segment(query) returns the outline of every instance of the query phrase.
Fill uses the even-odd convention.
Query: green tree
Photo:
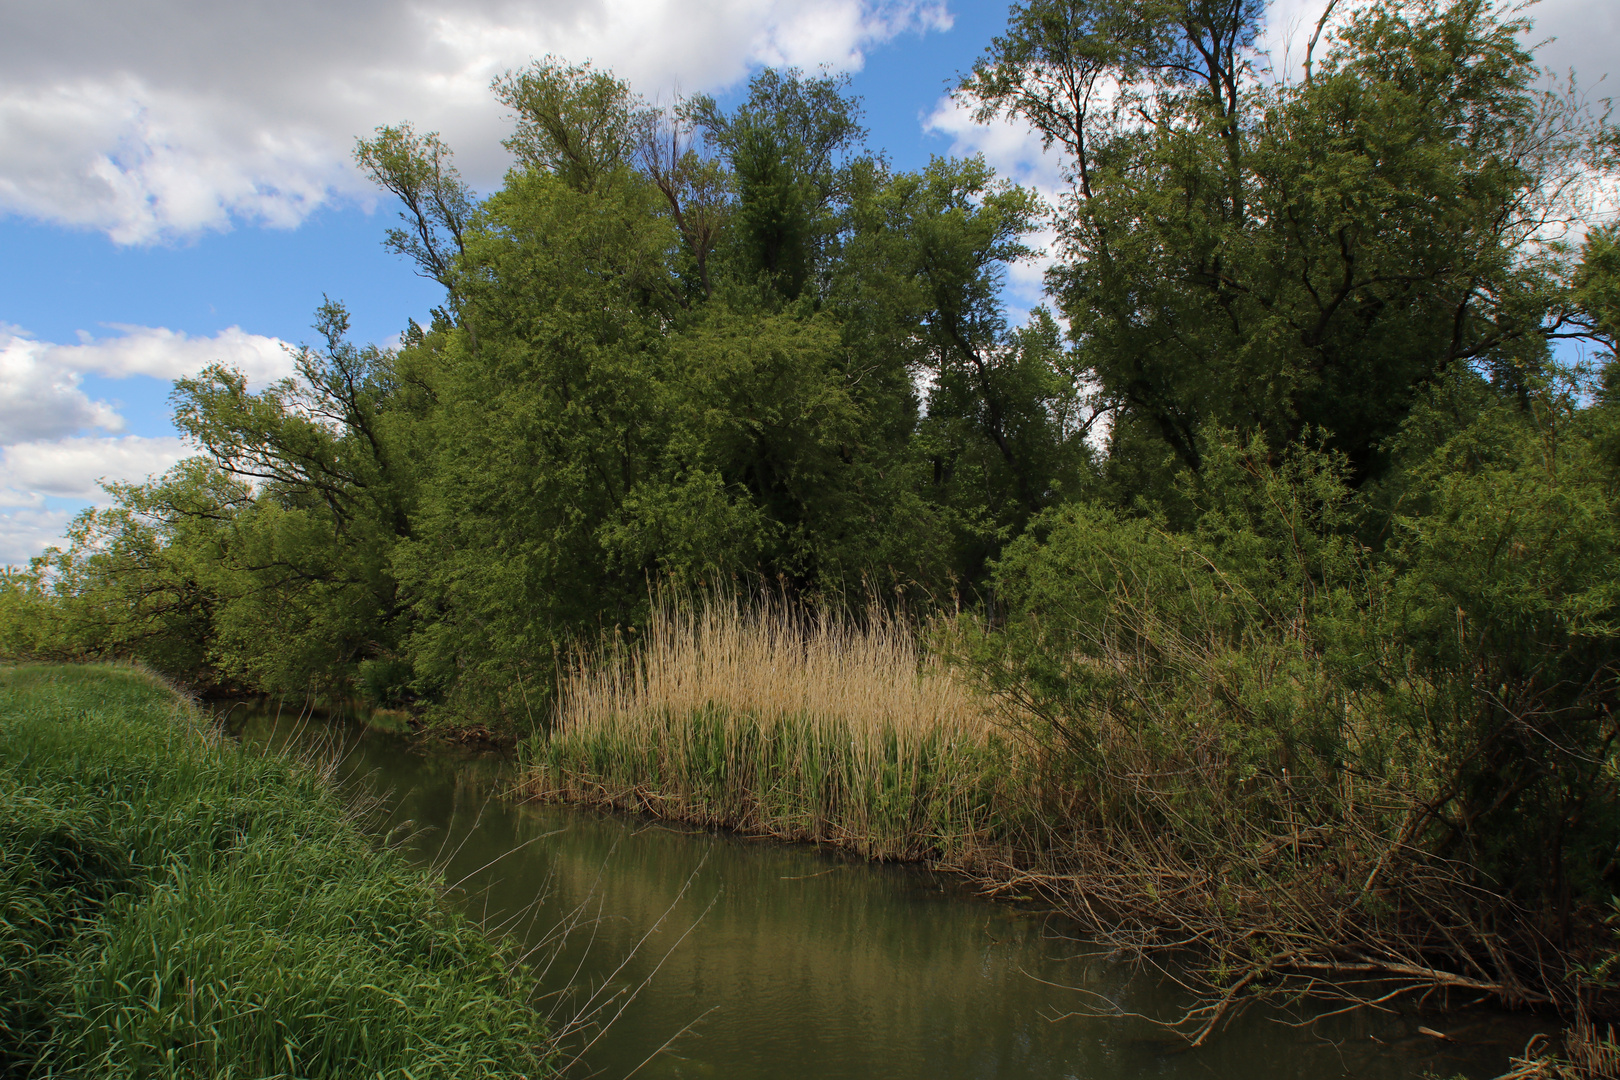
[[[214,617],[214,653],[222,669],[256,687],[281,691],[346,686],[359,663],[394,657],[409,626],[410,607],[391,568],[394,546],[413,534],[421,458],[413,438],[432,401],[417,378],[399,373],[394,353],[347,342],[348,317],[341,305],[328,301],[318,312],[317,329],[325,339],[325,349],[302,348],[295,357],[296,374],[254,393],[240,373],[217,365],[175,386],[175,423],[234,484],[254,486],[234,506],[223,548],[206,557],[230,603]],[[124,503],[134,510],[156,498],[162,505],[181,506],[161,489],[130,492]],[[193,510],[176,510],[183,516],[218,516],[205,499]]]
[[[744,281],[762,280],[790,301],[825,271],[839,227],[837,210],[848,202],[852,163],[865,136],[859,103],[847,93],[848,76],[805,76],[796,69],[766,69],[750,80],[748,99],[727,116],[710,96],[700,96],[683,103],[679,113],[699,129],[730,166],[737,203],[733,218],[734,265]]]
[[[516,116],[516,132],[503,142],[524,169],[552,173],[577,190],[590,190],[632,164],[646,119],[646,107],[625,82],[586,63],[572,66],[552,56],[521,70],[509,72],[493,80],[494,95]]]
[[[386,246],[417,263],[422,273],[451,289],[453,260],[463,252],[463,239],[474,208],[474,198],[453,164],[453,155],[435,131],[419,136],[408,122],[395,126],[379,126],[371,140],[357,139],[353,156],[367,177],[399,199],[403,207],[400,216],[407,229],[389,229]]]
[[[1519,39],[1524,24],[1499,19],[1484,2],[1387,2],[1356,9],[1303,83],[1268,83],[1256,76],[1251,46],[1262,11],[1256,3],[1040,1],[1015,7],[1009,27],[961,85],[983,115],[1016,114],[1064,149],[1075,185],[1062,213],[1063,261],[1050,280],[1090,373],[1125,409],[1121,434],[1153,432],[1186,467],[1198,468],[1210,426],[1262,433],[1279,446],[1319,428],[1349,459],[1358,480],[1380,475],[1388,463],[1380,451],[1426,386],[1461,365],[1488,373],[1506,392],[1520,394],[1547,361],[1547,337],[1566,328],[1569,263],[1560,247],[1536,239],[1571,209],[1576,174],[1589,163],[1602,120],[1582,115],[1578,103],[1534,89],[1535,70]]]
[[[657,191],[631,179],[581,188],[545,170],[510,173],[506,187],[487,200],[460,264],[464,322],[404,350],[399,363],[420,371],[436,405],[424,429],[424,457],[432,474],[422,493],[422,528],[400,547],[394,563],[412,590],[419,623],[410,642],[420,676],[439,693],[460,687],[487,708],[514,671],[545,683],[558,650],[576,632],[600,618],[622,622],[637,599],[636,583],[609,575],[597,533],[618,517],[666,430],[656,408],[665,323],[679,310],[669,260],[677,242],[667,218],[657,215]]]
[[[961,551],[957,571],[969,578],[977,576],[987,555],[1020,530],[1031,514],[1078,490],[1091,462],[1086,439],[1105,408],[1086,393],[1051,316],[1038,310],[1024,328],[1010,328],[1002,295],[1007,267],[1032,256],[1023,239],[1043,218],[1044,208],[1033,193],[996,178],[981,157],[961,161],[935,158],[922,172],[891,175],[872,169],[856,191],[830,304],[845,323],[847,341],[879,370],[888,368],[925,386],[909,452],[923,468],[922,486],[956,524]]]

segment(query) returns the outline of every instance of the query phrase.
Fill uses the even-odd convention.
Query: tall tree
[[[736,269],[747,279],[762,279],[788,300],[796,299],[809,283],[822,274],[839,226],[836,208],[848,203],[851,165],[866,134],[858,102],[848,92],[848,78],[828,75],[809,77],[794,69],[766,69],[751,79],[748,98],[729,115],[721,111],[712,97],[700,96],[683,103],[682,114],[703,133],[730,166],[737,203],[732,222]]]
[[[1061,215],[1063,261],[1050,280],[1091,373],[1128,411],[1120,432],[1153,430],[1187,467],[1199,467],[1202,441],[1211,426],[1263,433],[1278,446],[1320,428],[1363,480],[1386,467],[1381,449],[1425,386],[1460,364],[1486,371],[1506,387],[1546,363],[1548,336],[1563,331],[1569,266],[1556,246],[1534,243],[1571,191],[1563,180],[1590,155],[1592,130],[1569,107],[1533,89],[1534,69],[1520,42],[1521,22],[1503,22],[1482,2],[1385,1],[1355,11],[1304,83],[1266,84],[1251,72],[1259,5],[1234,1],[1040,0],[1015,7],[1008,29],[960,86],[982,115],[1016,114],[1065,150],[1074,185]]]
[[[916,449],[925,453],[934,496],[963,516],[967,530],[991,538],[1016,532],[1031,515],[1073,490],[1088,455],[1085,440],[1100,408],[1076,381],[1055,324],[1041,311],[1022,330],[1010,327],[1002,294],[1008,267],[1034,256],[1023,239],[1039,225],[1046,209],[1032,192],[998,179],[981,157],[961,161],[935,158],[922,172],[877,177],[854,199],[832,306],[847,321],[851,339],[865,338],[905,364],[924,389]],[[996,541],[975,541],[963,571],[973,573]]]
[[[454,166],[452,152],[435,131],[419,136],[408,122],[377,128],[372,139],[357,139],[354,153],[357,162],[369,179],[398,198],[403,207],[400,216],[408,228],[388,230],[386,243],[391,249],[415,262],[422,273],[449,289],[453,288],[452,263],[464,250],[464,239],[476,202]]]
[[[520,70],[507,72],[493,81],[495,96],[516,115],[516,131],[503,143],[526,169],[552,173],[577,190],[589,190],[632,163],[645,121],[646,106],[626,82],[589,64],[571,65],[551,56]]]

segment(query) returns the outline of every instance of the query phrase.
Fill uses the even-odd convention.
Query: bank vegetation
[[[478,725],[521,738],[536,791],[964,867],[998,890],[1047,896],[1130,955],[1177,961],[1198,1002],[1178,1027],[1201,1040],[1253,994],[1334,996],[1339,1003],[1488,998],[1606,1024],[1618,1017],[1613,898],[1619,892],[1620,345],[1620,145],[1605,103],[1536,69],[1527,20],[1477,0],[1374,0],[1331,8],[1298,70],[1258,51],[1270,10],[1259,1],[1032,0],[1019,4],[955,91],[964,109],[1032,126],[1063,164],[1064,189],[1047,201],[970,156],[900,170],[866,144],[860,103],[838,76],[762,69],[729,109],[703,94],[658,106],[604,70],[549,58],[495,80],[514,164],[497,192],[475,196],[441,138],[401,122],[357,142],[356,162],[404,207],[389,244],[444,287],[443,304],[388,349],[350,342],[342,304],[327,302],[291,378],[263,387],[219,365],[175,386],[175,420],[198,456],[80,516],[66,541],[0,586],[0,650],[16,658],[134,657],[197,688],[364,700],[438,726]],[[1014,317],[1006,292],[1044,229],[1046,305]]]
[[[804,609],[777,595],[702,598],[678,595],[661,598],[635,641],[616,635],[601,649],[584,653],[559,682],[559,707],[545,734],[527,741],[528,791],[538,797],[608,805],[785,839],[833,844],[873,858],[915,860],[973,854],[1004,831],[995,816],[1009,803],[996,788],[1013,780],[1012,742],[997,725],[988,704],[959,672],[920,648],[912,622],[874,605],[850,617],[828,608]]]
[[[129,666],[42,666],[0,668],[0,1076],[23,1078],[52,1076],[194,1078],[249,1077],[508,1078],[554,1076],[551,1036],[529,1000],[533,988],[512,953],[448,906],[435,879],[364,834],[320,771],[280,757],[247,753],[213,731],[207,719],[161,680]]]

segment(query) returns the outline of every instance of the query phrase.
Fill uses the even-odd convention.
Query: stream
[[[238,707],[230,711],[226,726],[249,746],[291,750],[333,762],[339,784],[370,802],[366,825],[395,833],[409,857],[441,868],[467,913],[532,948],[556,1022],[592,1009],[614,1022],[602,1033],[586,1025],[566,1041],[583,1054],[574,1075],[665,1080],[696,1077],[921,1080],[1191,1078],[1219,1079],[1493,1077],[1543,1024],[1531,1017],[1484,1010],[1421,1017],[1408,1011],[1352,1014],[1294,1027],[1283,1014],[1251,1009],[1201,1049],[1129,1013],[1172,1015],[1178,1000],[1172,983],[1108,960],[1067,934],[1063,919],[1030,906],[982,900],[954,878],[913,867],[871,864],[824,850],[692,829],[633,816],[504,800],[499,793],[512,768],[510,758],[408,739],[345,719]]]

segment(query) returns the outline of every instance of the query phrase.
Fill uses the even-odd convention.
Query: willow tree
[[[1145,433],[1168,447],[1184,467],[1198,469],[1207,432],[1217,428],[1260,434],[1281,446],[1319,428],[1363,481],[1387,467],[1381,449],[1426,387],[1465,367],[1516,393],[1547,364],[1549,339],[1573,331],[1567,299],[1572,263],[1567,249],[1545,239],[1582,212],[1577,180],[1595,164],[1605,125],[1582,111],[1579,99],[1540,91],[1519,21],[1503,21],[1484,0],[1387,0],[1355,9],[1296,81],[1271,81],[1254,46],[1266,10],[1254,0],[1039,0],[1014,7],[1009,25],[959,87],[981,116],[1020,116],[1062,151],[1072,184],[1059,215],[1063,257],[1049,280],[1093,379],[1121,405],[1120,446]]]

